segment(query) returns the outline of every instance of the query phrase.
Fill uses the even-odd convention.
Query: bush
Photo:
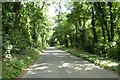
[[[120,40],[117,47],[118,59],[120,62],[120,56],[119,58],[120,54]]]
[[[108,56],[115,59],[118,59],[119,55],[118,57],[118,50],[117,52],[118,49],[113,47],[109,49],[109,51]]]
[[[90,42],[87,42],[85,46],[84,45],[84,49],[86,52],[93,53],[94,49],[93,51],[93,47]]]
[[[29,39],[26,35],[21,34],[23,33],[17,29],[13,30],[12,29],[9,33],[11,34],[9,35],[10,37],[11,44],[15,46],[13,47],[20,49],[24,49],[30,45],[29,42],[30,44]]]
[[[26,49],[20,52],[23,54],[16,54],[15,56],[15,53],[13,57],[13,55],[7,55],[3,60],[2,71],[3,69],[2,74],[3,80],[11,78],[15,78],[20,74],[23,69],[24,69],[30,64],[37,59],[38,59],[39,55],[39,54],[38,50],[36,50],[33,48],[30,48]]]

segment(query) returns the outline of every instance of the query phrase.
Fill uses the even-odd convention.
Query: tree
[[[113,58],[117,57],[118,54],[117,51],[114,51],[117,49],[117,45],[112,43],[117,43],[119,38],[117,37],[118,33],[117,33],[119,30],[117,26],[119,26],[118,19],[119,21],[119,11],[118,11],[120,4],[115,2],[70,2],[66,4],[70,7],[67,8],[72,11],[71,12],[66,14],[64,17],[68,18],[64,20],[65,19],[59,18],[63,21],[59,22],[57,22],[58,24],[55,29],[54,35],[53,35],[56,40],[56,42],[59,41],[61,45],[65,45],[66,47],[71,46],[72,48],[74,47],[83,49],[88,52],[96,54],[99,54],[103,56],[108,56]],[[62,16],[62,14],[59,15]],[[113,54],[114,56],[114,57],[112,56]],[[69,24],[71,25],[68,25]]]

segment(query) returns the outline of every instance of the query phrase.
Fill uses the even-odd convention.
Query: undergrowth
[[[28,49],[23,50],[19,52],[21,54],[6,54],[5,58],[3,58],[2,71],[3,69],[2,74],[2,80],[8,80],[12,78],[13,79],[14,79],[19,76],[20,73],[32,63],[38,59],[40,54],[40,51],[36,49],[32,48],[28,48]]]
[[[101,67],[109,69],[120,73],[120,65],[118,60],[116,60],[105,57],[99,55],[91,54],[87,52],[83,51],[85,50],[81,50],[74,48],[69,48],[71,47],[67,48],[63,46],[57,46],[57,48],[64,50],[67,52],[68,52],[74,55],[89,61],[96,64],[97,65],[101,66]]]

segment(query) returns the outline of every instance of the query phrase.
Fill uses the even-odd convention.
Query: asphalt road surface
[[[66,52],[61,50],[54,47],[48,47],[41,55],[39,60],[32,66],[28,69],[27,73],[22,76],[23,79],[28,78],[40,78],[38,79],[43,78],[82,78],[79,80],[86,78],[86,79],[90,79],[92,78],[98,80],[100,78],[102,80],[108,79],[109,80],[118,80],[118,75],[115,74],[98,66],[94,65],[96,64],[90,63],[90,62],[77,57],[70,54]]]

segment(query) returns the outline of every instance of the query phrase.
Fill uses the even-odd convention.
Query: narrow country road
[[[40,59],[31,67],[29,68],[27,73],[22,77],[23,79],[26,78],[106,78],[104,79],[100,79],[102,80],[106,80],[108,78],[109,78],[108,80],[117,80],[119,79],[114,79],[112,78],[117,78],[119,77],[115,74],[111,73],[111,72],[101,68],[102,67],[96,66],[94,64],[87,61],[74,56],[66,52],[53,47],[48,47],[41,55]]]

